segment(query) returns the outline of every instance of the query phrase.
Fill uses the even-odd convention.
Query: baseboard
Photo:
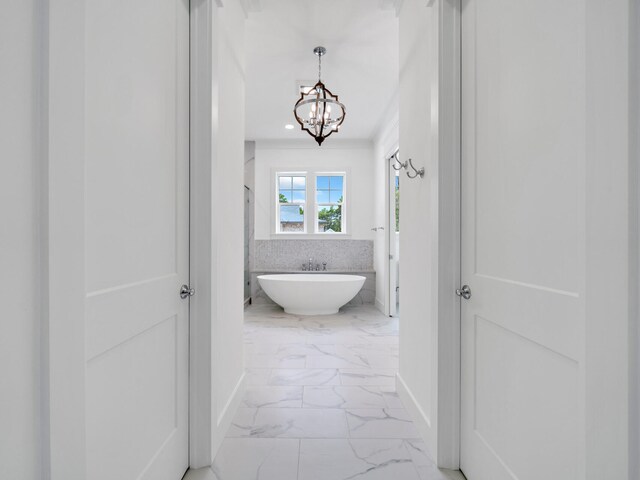
[[[213,441],[212,450],[214,459],[224,439],[239,406],[244,396],[245,390],[245,384],[246,374],[244,371],[229,399],[217,418],[216,424],[214,427],[216,431],[213,437]]]
[[[431,421],[419,405],[415,397],[399,373],[398,372],[396,380],[396,390],[405,408],[410,415],[416,426],[420,435],[425,443],[430,454],[435,458],[435,446],[432,441],[435,437],[431,427]]]
[[[375,300],[375,306],[377,310],[386,315],[385,311],[385,307],[383,302],[381,302],[377,297]]]
[[[244,300],[244,308],[245,308],[251,304],[251,297],[249,297]]]

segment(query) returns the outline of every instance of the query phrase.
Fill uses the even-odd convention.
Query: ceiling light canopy
[[[338,96],[331,93],[321,81],[321,58],[326,52],[326,48],[319,46],[312,51],[318,56],[319,67],[318,74],[318,81],[312,88],[307,91],[302,91],[301,95],[294,108],[294,113],[296,120],[300,125],[302,130],[306,131],[321,145],[325,138],[326,138],[339,129],[344,120],[345,114],[345,108],[343,104],[339,102]]]

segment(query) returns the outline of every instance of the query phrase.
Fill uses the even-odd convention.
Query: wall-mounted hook
[[[394,161],[391,165],[394,170],[398,171],[404,168],[406,169],[407,167],[407,162],[400,162],[397,156],[397,154],[395,154],[390,158]]]
[[[409,171],[407,171],[407,176],[412,179],[418,177],[423,178],[424,176],[425,171],[424,167],[417,169],[413,166],[411,157],[410,157],[406,163],[405,161],[405,168],[408,170],[407,165],[411,167],[415,173],[412,176]]]

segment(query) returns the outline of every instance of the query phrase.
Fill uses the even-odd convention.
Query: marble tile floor
[[[192,480],[463,480],[461,473],[438,469],[428,455],[416,429],[395,391],[395,377],[398,367],[398,319],[386,317],[371,306],[344,307],[337,315],[304,317],[286,314],[276,305],[255,305],[245,309],[245,326],[246,394],[211,468],[190,472],[186,478]]]

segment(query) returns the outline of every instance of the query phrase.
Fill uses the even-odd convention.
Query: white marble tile
[[[342,354],[344,351],[348,352],[366,357],[370,355],[398,355],[398,350],[397,345],[391,344],[356,344],[352,345],[346,344],[336,345],[336,353]]]
[[[340,379],[342,385],[366,385],[389,386],[395,386],[397,370],[393,369],[340,369]]]
[[[418,474],[402,441],[398,440],[379,440],[361,439],[341,440],[301,440],[299,470],[299,480],[339,480],[352,479],[375,480],[419,480]]]
[[[252,438],[226,438],[221,446],[212,466],[216,480],[297,480],[299,445],[298,439]]]
[[[242,403],[242,407],[251,408],[300,408],[302,405],[303,391],[303,387],[296,386],[292,387],[268,386],[248,386],[245,393]]]
[[[380,390],[385,400],[387,408],[394,409],[400,409],[405,408],[397,392],[395,387],[381,386]]]
[[[306,362],[306,355],[296,355],[275,353],[277,354],[257,354],[246,357],[246,366],[250,368],[264,367],[269,368],[305,368]]]
[[[370,366],[366,357],[351,352],[345,351],[339,354],[338,353],[318,355],[308,355],[306,358],[306,368],[367,368]]]
[[[383,396],[378,387],[356,386],[325,386],[321,387],[304,387],[303,407],[308,408],[340,408],[344,409],[349,408],[383,408],[387,406]]]
[[[268,408],[262,409],[240,408],[230,427],[227,437],[283,438],[348,438],[348,429],[344,410],[336,409],[305,409],[283,408]]]
[[[226,438],[249,437],[253,436],[252,431],[259,408],[251,408],[242,407],[238,408],[227,433]]]
[[[245,384],[248,386],[254,386],[267,385],[269,381],[271,374],[271,369],[267,368],[247,368],[245,375]]]
[[[245,359],[251,356],[261,354],[270,354],[275,355],[278,351],[281,345],[274,343],[244,343],[244,351]]]
[[[340,384],[340,377],[337,369],[273,369],[269,381],[269,385],[275,385],[286,386],[284,385],[297,386],[326,385],[336,385]]]
[[[351,438],[391,438],[414,439],[419,438],[418,432],[408,414],[404,409],[388,409],[350,409],[346,410],[347,418]]]
[[[370,345],[375,344],[390,345],[394,345],[398,342],[398,338],[397,334],[368,334],[361,331],[353,330],[349,331],[337,336],[334,341],[336,344],[349,345]]]
[[[302,332],[294,331],[295,332],[283,330],[281,331],[269,330],[271,331],[259,331],[245,332],[245,340],[251,343],[271,343],[275,344],[305,342],[305,336]]]
[[[399,356],[392,354],[381,353],[379,354],[369,354],[365,356],[365,357],[370,368],[377,369],[393,369],[397,370],[399,367]]]
[[[205,467],[198,469],[189,469],[185,475],[182,480],[220,480],[212,471],[211,467]]]
[[[436,468],[437,467],[429,454],[423,441],[419,440],[405,440],[405,445],[417,469],[420,476],[420,480],[466,480],[460,471],[455,471]]]
[[[319,345],[303,343],[297,343],[293,344],[285,344],[279,345],[275,353],[279,355],[302,355],[306,356],[313,355],[317,355],[334,354],[336,351],[336,346],[333,344],[323,344]]]

